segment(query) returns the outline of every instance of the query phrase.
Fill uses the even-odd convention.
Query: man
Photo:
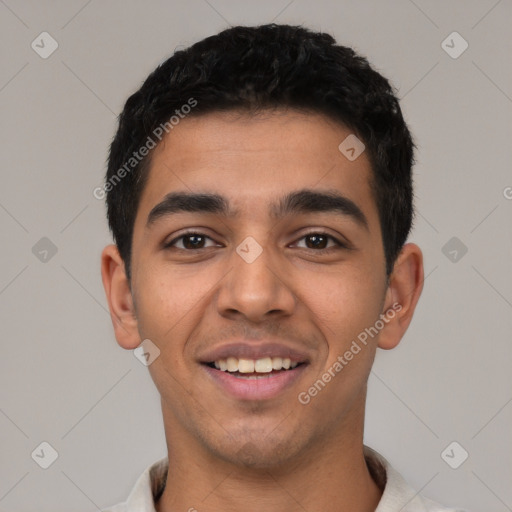
[[[406,242],[413,216],[411,171],[414,145],[389,82],[349,48],[337,46],[332,36],[285,25],[231,28],[178,52],[157,68],[127,101],[111,146],[105,186],[109,223],[116,244],[103,249],[102,277],[119,346],[132,350],[142,345],[152,379],[160,393],[168,454],[144,472],[125,503],[110,508],[112,512],[334,511],[338,512],[447,511],[439,505],[416,494],[382,456],[362,444],[367,382],[377,347],[389,350],[398,344],[409,325],[423,286],[422,252],[416,245]]]

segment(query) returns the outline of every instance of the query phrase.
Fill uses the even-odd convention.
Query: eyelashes
[[[191,231],[182,234],[164,245],[164,249],[173,250],[173,249],[188,252],[197,252],[211,247],[196,246],[199,238],[199,246],[203,240],[206,244],[206,240],[214,241],[212,238],[203,233],[196,231]],[[337,238],[327,233],[320,231],[313,231],[303,235],[297,241],[316,238],[317,242],[313,242],[313,247],[303,247],[303,249],[310,250],[316,252],[330,252],[331,250],[342,249],[351,249],[348,245]],[[176,247],[176,243],[184,240],[193,241],[188,247],[182,242],[183,247]],[[322,247],[324,240],[328,244],[329,240],[335,244],[330,247]],[[319,237],[322,241],[318,244]],[[315,244],[319,245],[315,248]]]

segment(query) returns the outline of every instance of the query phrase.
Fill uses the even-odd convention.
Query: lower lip
[[[250,379],[237,377],[230,373],[212,368],[206,365],[201,365],[208,374],[222,389],[235,398],[245,400],[260,400],[274,398],[291,386],[298,380],[307,365],[301,364],[294,369],[267,374],[262,374],[269,376],[255,379]]]

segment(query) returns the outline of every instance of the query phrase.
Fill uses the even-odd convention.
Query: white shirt
[[[437,503],[418,494],[387,461],[384,457],[371,448],[364,446],[364,453],[372,478],[385,487],[380,501],[375,512],[466,512],[461,509],[446,508]],[[106,509],[102,512],[156,512],[155,501],[163,492],[166,481],[169,458],[165,457],[151,465],[140,476],[126,501]]]

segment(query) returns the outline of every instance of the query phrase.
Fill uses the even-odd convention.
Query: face
[[[385,323],[379,334],[357,341],[391,306],[395,297],[388,287],[378,212],[370,189],[371,169],[365,152],[351,162],[337,148],[351,131],[319,115],[287,111],[249,117],[243,114],[217,113],[183,119],[154,151],[148,178],[142,194],[133,234],[131,294],[138,342],[120,341],[125,348],[134,348],[141,340],[150,339],[161,353],[148,368],[161,396],[166,431],[176,444],[237,464],[265,467],[317,450],[327,437],[362,433],[366,384],[380,335],[390,327]],[[182,198],[181,194],[201,196]]]

